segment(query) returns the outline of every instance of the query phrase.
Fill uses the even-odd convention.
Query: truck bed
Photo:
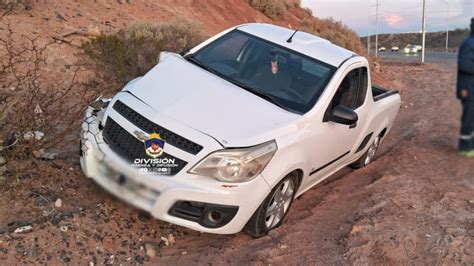
[[[396,90],[388,90],[378,86],[374,85],[372,87],[372,92],[374,101],[376,102],[382,99],[392,95],[400,93]]]

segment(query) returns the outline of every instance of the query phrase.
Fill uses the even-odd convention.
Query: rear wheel
[[[370,164],[375,158],[378,149],[380,144],[381,139],[380,136],[377,136],[369,148],[366,153],[365,153],[355,162],[350,165],[351,168],[356,169],[362,168]]]
[[[271,230],[281,225],[293,201],[296,192],[298,181],[296,173],[294,173],[287,176],[275,186],[250,219],[243,230],[253,237],[257,238],[266,235]]]

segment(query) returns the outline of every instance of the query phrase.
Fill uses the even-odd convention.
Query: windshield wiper
[[[185,59],[194,64],[205,70],[214,74],[218,76],[227,80],[227,78],[217,71],[209,67],[193,57],[193,55],[191,55],[186,57],[185,58]]]
[[[263,93],[259,91],[254,88],[236,80],[232,79],[226,79],[230,82],[253,94],[254,94],[270,102],[287,111],[291,112],[295,112],[295,110],[290,109],[279,101],[278,101],[276,97]]]

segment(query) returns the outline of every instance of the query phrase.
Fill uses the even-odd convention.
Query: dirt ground
[[[250,264],[312,263],[324,265],[333,264],[474,264],[474,160],[460,158],[456,153],[457,136],[459,127],[460,105],[454,97],[455,69],[440,65],[415,65],[383,63],[382,69],[392,81],[388,84],[401,90],[403,102],[400,113],[393,128],[382,145],[377,160],[367,168],[355,171],[344,169],[324,183],[312,189],[295,201],[284,224],[263,238],[254,239],[243,233],[232,235],[218,235],[204,234],[153,219],[115,199],[82,175],[76,157],[38,163],[38,168],[47,167],[53,169],[48,176],[18,176],[0,188],[0,264],[6,265],[27,263],[114,264],[188,264],[192,263],[207,264]],[[16,228],[31,224],[32,231],[24,233],[14,233]],[[59,197],[62,202],[60,207],[54,206]]]

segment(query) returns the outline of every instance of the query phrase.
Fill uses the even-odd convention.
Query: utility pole
[[[368,30],[367,43],[367,47],[368,55],[370,55],[370,46],[371,42],[370,29]]]
[[[450,6],[448,0],[440,0],[443,2],[447,5],[447,9],[446,24],[446,52],[448,52],[449,46],[449,20],[450,10]]]
[[[370,46],[371,42],[370,41],[371,38],[370,33],[370,3],[369,1],[368,14],[368,26],[367,43],[367,52],[369,56],[370,54]]]
[[[426,32],[425,28],[426,24],[425,18],[425,14],[426,0],[423,0],[423,6],[422,23],[422,53],[421,62],[424,63],[425,61],[425,38]]]
[[[446,0],[445,2],[447,5],[447,9],[446,26],[446,52],[448,52],[449,46],[449,22],[450,10],[450,6],[448,2]]]
[[[378,12],[379,4],[379,0],[376,0],[376,34],[375,39],[376,37],[375,42],[375,56],[377,59],[378,55],[378,19],[379,15]]]

